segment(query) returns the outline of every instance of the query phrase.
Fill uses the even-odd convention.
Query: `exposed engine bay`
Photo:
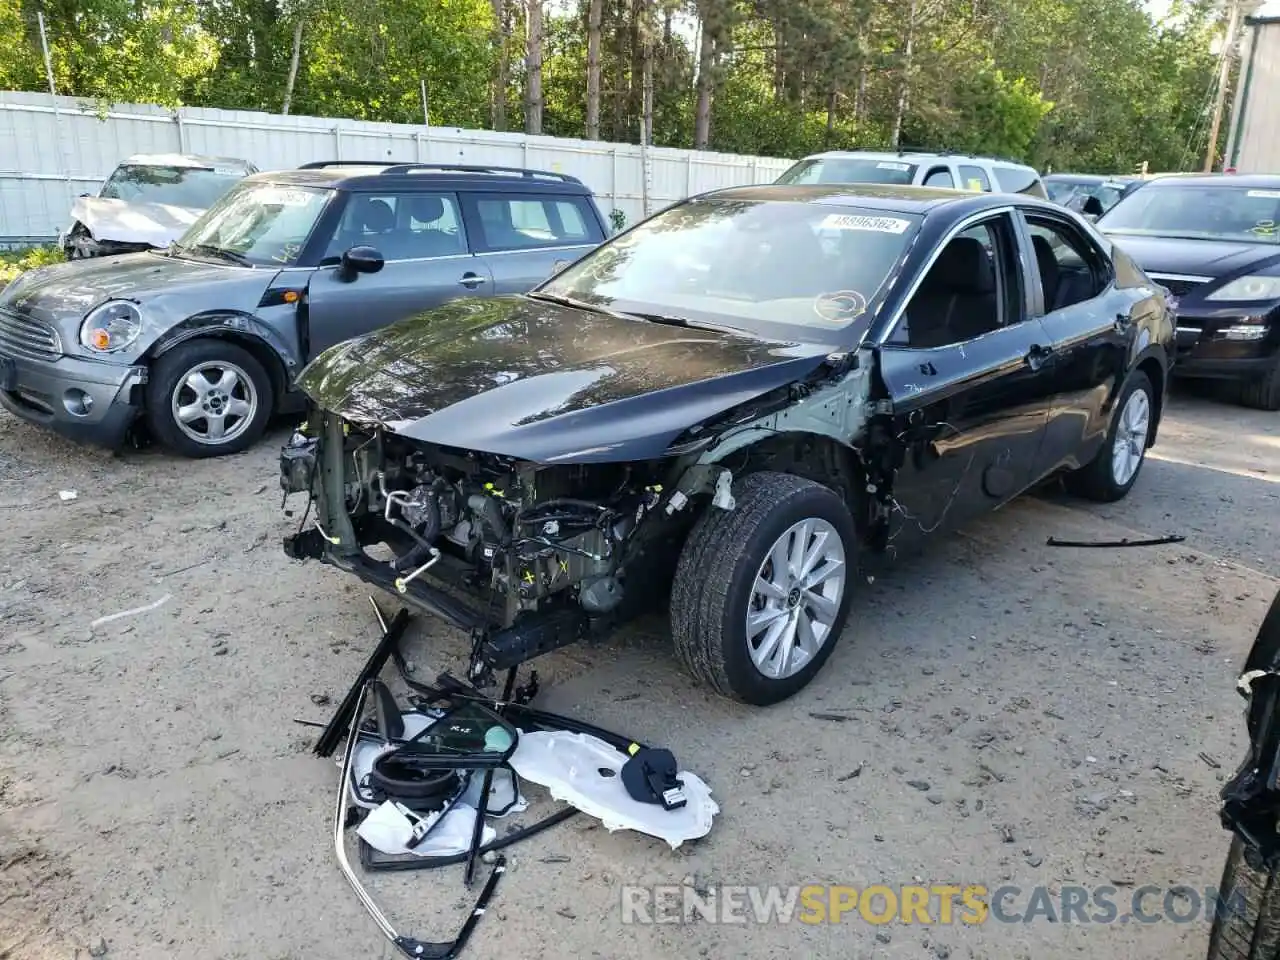
[[[406,439],[375,425],[366,429],[341,420],[341,431],[297,432],[281,454],[281,484],[286,494],[308,492],[316,513],[314,530],[328,545],[303,544],[304,532],[294,539],[297,557],[313,556],[367,575],[380,566],[382,585],[458,626],[485,633],[486,666],[502,668],[577,639],[586,632],[611,625],[635,582],[647,578],[661,562],[660,544],[681,527],[676,515],[687,499],[677,492],[664,498],[680,458],[637,464],[540,465],[477,452],[450,449]],[[533,611],[562,614],[558,619],[539,617],[533,636],[518,629]],[[462,610],[445,605],[442,588],[461,604]],[[508,650],[492,632],[507,629]],[[333,427],[339,418],[321,414],[321,421]],[[340,438],[341,450],[325,449],[332,439]]]

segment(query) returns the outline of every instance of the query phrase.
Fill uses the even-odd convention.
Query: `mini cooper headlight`
[[[85,348],[98,353],[112,353],[126,348],[132,344],[140,334],[142,326],[141,314],[136,305],[127,301],[115,300],[102,304],[87,315],[80,328],[80,342]]]

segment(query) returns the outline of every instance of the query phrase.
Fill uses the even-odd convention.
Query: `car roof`
[[[252,166],[248,161],[239,158],[210,156],[192,154],[162,153],[160,154],[136,154],[130,156],[123,161],[122,165],[144,166],[157,166],[199,168],[234,166],[247,170]]]
[[[999,164],[1029,170],[1035,169],[1020,162],[998,158],[956,153],[920,151],[858,151],[836,150],[823,152],[806,156],[804,160],[835,158],[863,158],[894,159],[902,162],[915,161],[925,161],[931,159],[948,159],[958,161],[972,160]]]
[[[1210,174],[1164,174],[1151,178],[1144,189],[1158,189],[1176,185],[1249,188],[1280,190],[1280,175],[1266,174],[1236,174],[1212,173]]]
[[[1059,206],[1043,199],[1025,194],[1015,195],[930,187],[858,183],[859,184],[759,185],[726,188],[703,194],[691,199],[744,200],[763,202],[796,202],[860,208],[881,211],[923,215],[940,208],[952,206],[965,213],[1008,205],[1011,196],[1017,196],[1017,203],[1059,211]]]
[[[296,169],[260,173],[248,178],[253,181],[317,187],[362,192],[408,189],[439,190],[474,190],[590,196],[592,192],[578,178],[556,172],[529,169],[460,164],[456,165],[349,161],[319,161]]]

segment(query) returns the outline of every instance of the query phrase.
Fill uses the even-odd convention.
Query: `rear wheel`
[[[857,542],[852,515],[840,495],[816,482],[788,474],[764,472],[746,476],[734,484],[735,509],[727,511],[710,506],[690,533],[677,566],[671,601],[672,632],[678,657],[693,676],[729,698],[756,705],[770,705],[794,695],[811,681],[831,654],[847,617]]]
[[[1115,502],[1126,496],[1136,481],[1145,457],[1154,423],[1155,406],[1153,389],[1150,379],[1142,371],[1134,371],[1126,382],[1118,399],[1105,442],[1091,463],[1067,475],[1066,484],[1073,493],[1100,502]]]
[[[1276,873],[1253,869],[1245,859],[1243,842],[1237,837],[1233,837],[1228,853],[1219,890],[1221,905],[1214,917],[1210,933],[1207,960],[1280,960],[1280,880]]]
[[[1240,401],[1244,406],[1269,411],[1280,411],[1280,360],[1276,366],[1264,376],[1244,383],[1240,390]]]
[[[154,437],[172,451],[191,458],[216,457],[244,450],[257,441],[265,429],[274,405],[272,383],[267,373],[254,355],[232,343],[211,338],[191,341],[164,355],[153,365],[147,389],[147,420]]]

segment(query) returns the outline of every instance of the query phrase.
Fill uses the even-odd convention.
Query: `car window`
[[[1043,197],[1047,196],[1046,187],[1035,170],[1026,167],[997,163],[992,166],[1001,192],[1023,194]],[[1059,189],[1066,188],[1064,192],[1069,194],[1078,184],[1056,184]],[[1053,197],[1055,202],[1064,202]],[[1047,189],[1053,191],[1053,187]]]
[[[756,336],[830,344],[852,343],[865,331],[883,292],[918,230],[919,215],[805,202],[708,199],[688,201],[665,210],[601,246],[535,290],[627,313],[725,327]]]
[[[1109,211],[1099,226],[1108,233],[1170,237],[1184,239],[1221,240],[1256,243],[1280,244],[1280,183],[1274,188],[1253,188],[1229,184],[1166,184],[1155,183],[1136,191]]]
[[[578,197],[526,196],[494,194],[474,196],[474,205],[483,244],[489,251],[532,249],[542,247],[599,243],[604,238],[584,199]]]
[[[1073,228],[1056,220],[1028,215],[1027,221],[1043,292],[1046,312],[1067,308],[1098,296],[1105,285],[1106,272],[1099,254],[1089,242]]]
[[[406,191],[401,193],[371,194],[356,193],[350,196],[338,227],[325,252],[325,261],[333,262],[353,246],[372,246],[388,261],[425,259],[466,254],[468,250],[456,199],[452,194]]]
[[[243,171],[232,169],[205,169],[169,166],[133,165],[121,165],[108,178],[99,193],[99,197],[135,203],[151,203],[195,209],[207,209],[245,176]]]
[[[888,157],[818,157],[801,160],[782,174],[775,182],[782,185],[820,184],[831,183],[871,183],[897,185],[911,185],[918,165],[889,158]]]
[[[1020,321],[1022,317],[1020,279],[1015,264],[1013,236],[1008,216],[1001,215],[973,226],[946,243],[922,280],[886,342],[921,349],[935,348],[964,342]]]
[[[243,182],[226,194],[195,221],[178,242],[180,249],[186,248],[187,255],[203,256],[219,249],[255,265],[289,265],[294,263],[311,235],[321,212],[333,195],[332,190],[257,182]]]
[[[933,187],[950,188],[954,188],[955,182],[950,170],[946,167],[936,167],[929,171],[923,183],[924,186]]]
[[[992,188],[990,180],[984,170],[978,166],[968,165],[960,165],[958,169],[962,183],[965,189],[973,191],[981,191],[990,192]]]

